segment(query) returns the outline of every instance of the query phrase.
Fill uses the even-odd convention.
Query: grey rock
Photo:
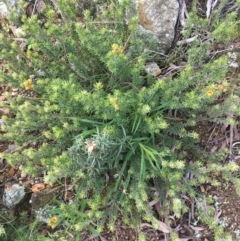
[[[37,193],[33,193],[31,198],[30,202],[32,205],[32,213],[35,215],[40,211],[44,209],[45,206],[53,201],[55,194],[51,191],[47,189],[46,190],[35,192]]]
[[[19,185],[20,184],[13,184],[11,187],[7,188],[4,189],[4,191],[2,201],[3,205],[9,208],[13,208],[24,198],[26,193],[25,194],[25,189],[24,187]]]
[[[5,153],[12,153],[16,151],[18,147],[15,145],[14,144],[10,144],[6,150],[5,149]]]
[[[15,33],[16,37],[20,37],[18,38],[22,37],[25,37],[26,35],[26,34],[22,29],[21,27],[17,28],[16,27]]]
[[[52,205],[55,195],[52,190],[44,189],[46,190],[36,192],[32,194],[30,202],[32,207],[31,210],[31,214],[33,215],[39,220],[43,222],[47,222],[51,217],[50,210],[51,210],[57,207],[53,205]]]
[[[26,178],[27,176],[27,174],[23,173],[22,172],[20,176],[22,177],[20,178]]]
[[[160,75],[161,71],[161,70],[157,64],[158,63],[152,62],[150,62],[146,64],[145,67],[145,71],[149,74],[155,77],[159,75]]]
[[[7,6],[4,2],[0,2],[0,16],[4,18],[5,17],[9,14],[9,11]]]
[[[175,35],[175,26],[177,22],[179,11],[179,5],[178,0],[167,0],[169,1],[161,0],[132,0],[134,5],[137,10],[138,19],[139,27],[138,32],[139,30],[139,35],[144,42],[148,41],[148,39],[156,39],[158,46],[158,51],[164,53],[170,48]],[[127,12],[126,14],[128,19],[132,17],[132,14]]]
[[[232,70],[236,69],[235,70],[239,68],[240,58],[240,53],[234,51],[230,51],[227,53],[228,59],[228,66],[229,66],[231,70]]]
[[[4,0],[6,1],[0,0],[0,16],[4,18],[8,16],[11,12],[11,10],[15,8],[20,15],[21,10],[18,5],[19,0]]]
[[[35,211],[34,214],[37,219],[42,222],[46,222],[47,223],[52,216],[50,211],[56,208],[56,206],[48,205]]]
[[[165,52],[163,48],[160,44],[160,42],[158,38],[155,33],[151,30],[146,29],[142,26],[139,23],[138,28],[138,35],[141,40],[142,38],[142,40],[146,45],[146,46],[150,47],[149,45],[150,41],[154,41],[152,42],[156,43],[157,47],[156,49],[151,49],[153,50],[157,50],[162,49],[161,53],[162,52]]]
[[[5,125],[4,121],[1,119],[0,120],[0,129],[1,127],[1,126]]]

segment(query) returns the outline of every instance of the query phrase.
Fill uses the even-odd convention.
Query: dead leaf
[[[72,191],[67,190],[64,195],[64,201],[70,201],[68,200],[72,199],[73,195],[74,197],[74,192]]]
[[[215,152],[218,148],[218,145],[214,145],[211,149],[210,151],[211,153]]]
[[[155,219],[159,224],[159,228],[158,229],[163,232],[166,233],[170,233],[168,226],[164,223],[156,219]],[[147,223],[143,223],[142,222],[141,227],[148,227],[155,228],[153,226]]]
[[[206,13],[206,17],[209,18],[211,13],[212,4],[212,0],[208,0],[206,5],[207,9]]]
[[[97,146],[95,142],[93,141],[88,141],[86,142],[88,153],[90,154],[95,150],[97,149]]]
[[[101,241],[107,241],[107,239],[103,238],[105,237],[100,236]]]
[[[27,188],[28,186],[29,188],[30,181],[23,181],[21,184],[22,186]]]
[[[238,133],[238,129],[236,125],[234,125],[234,140],[236,141],[240,139],[240,134]]]
[[[189,225],[190,228],[195,231],[202,231],[206,229],[202,227],[195,227],[191,225]]]
[[[170,233],[169,227],[164,223],[156,219],[156,220],[159,224],[159,228],[158,229],[163,232],[166,233]]]
[[[39,0],[36,5],[36,9],[38,13],[42,12],[45,8],[46,10],[46,4],[43,2],[45,1]]]
[[[179,21],[182,27],[186,26],[185,25],[185,22],[186,18],[188,15],[187,9],[185,1],[182,1],[182,2],[179,7],[180,7],[179,12]]]
[[[52,183],[48,183],[47,185],[46,183],[46,188],[48,189],[53,187],[53,184]]]
[[[11,30],[14,36],[17,37],[16,32],[15,32],[17,27],[13,25],[9,25],[9,27]]]
[[[180,238],[179,241],[185,241],[192,240],[192,237],[188,237],[190,238]]]
[[[4,159],[2,158],[0,158],[0,168],[3,168],[4,164]],[[0,127],[1,125],[1,118],[0,120]],[[3,171],[2,169],[1,172]]]
[[[143,223],[140,225],[143,229],[143,227],[147,227],[154,228],[153,226],[147,223]]]
[[[200,189],[202,193],[205,193],[205,189],[204,186],[200,185]]]
[[[236,162],[239,158],[240,160],[240,156],[235,156],[234,159]]]
[[[177,45],[181,45],[186,43],[190,43],[194,41],[194,40],[198,38],[198,35],[197,35],[195,36],[194,36],[190,38],[178,41],[177,44]]]
[[[13,167],[9,170],[8,175],[9,177],[13,177],[15,173],[15,168]]]
[[[225,148],[227,145],[229,141],[229,138],[225,139],[227,140],[222,141],[222,144],[219,150],[220,151],[224,149],[225,149]]]
[[[48,229],[44,229],[41,231],[44,236],[46,236],[48,233]]]
[[[10,114],[9,110],[8,110],[4,108],[0,108],[0,116],[6,115],[7,116],[11,115]]]
[[[4,96],[0,96],[0,101],[2,101],[6,100],[6,97]]]
[[[27,14],[29,17],[35,14],[39,14],[40,13],[45,9],[46,9],[46,5],[43,0],[39,0],[34,4],[29,4],[26,6],[26,10]]]
[[[11,30],[14,36],[14,37],[19,38],[26,35],[25,32],[19,27],[18,29],[16,26],[10,25],[9,27]]]
[[[155,207],[160,218],[163,216],[161,212],[161,207],[160,202],[159,202],[155,204]]]
[[[221,129],[221,133],[225,134],[226,131],[228,126],[230,126],[228,124],[224,124]]]
[[[149,204],[151,207],[160,201],[158,200],[154,200],[150,202],[149,203]]]
[[[2,183],[4,181],[5,175],[1,173],[0,176],[0,183]]]
[[[45,184],[43,183],[36,183],[38,184],[34,184],[31,189],[33,193],[40,191],[44,189],[45,189]]]
[[[6,187],[4,188],[10,191],[12,189],[13,183],[12,182],[6,182],[4,186]]]
[[[217,210],[215,211],[214,220],[216,220],[217,221],[222,213],[222,210],[218,211]]]

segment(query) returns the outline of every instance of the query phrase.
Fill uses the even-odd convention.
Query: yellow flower
[[[51,222],[56,223],[58,219],[55,215],[54,217],[51,218]]]
[[[116,50],[120,47],[119,46],[118,44],[112,44],[112,50]]]
[[[50,219],[49,224],[49,225],[52,229],[55,228],[56,224],[58,220],[59,219],[55,216],[54,216]]]
[[[117,97],[113,97],[109,96],[109,100],[110,104],[114,107],[115,111],[119,110],[119,105],[117,103]]]
[[[24,3],[22,7],[25,8],[29,7],[28,6],[28,3],[26,3],[28,2]]]
[[[35,85],[28,85],[30,86],[26,86],[25,89],[26,91],[27,89],[27,91],[32,89],[34,86]]]
[[[34,86],[33,83],[32,79],[28,79],[28,80],[24,82],[24,84],[25,90],[29,90],[33,89]]]
[[[114,105],[115,111],[119,110],[119,105],[117,104]]]
[[[207,93],[208,96],[212,96],[214,94],[213,90],[208,90]]]
[[[122,53],[123,52],[123,48],[122,48],[117,44],[112,44],[112,52],[113,54],[118,53]]]
[[[119,46],[118,53],[122,53],[123,52],[123,48],[120,48]]]
[[[116,98],[110,97],[109,96],[109,100],[111,104],[115,104],[116,102]]]
[[[224,88],[224,86],[222,85],[218,85],[218,89],[221,90],[225,89]]]
[[[27,53],[27,58],[30,59],[32,58],[32,54],[29,50]]]

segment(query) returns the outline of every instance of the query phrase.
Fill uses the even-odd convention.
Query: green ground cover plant
[[[155,78],[144,71],[146,62],[157,61],[168,62],[172,55],[164,59],[152,54],[157,45],[154,39],[147,43],[140,39],[138,33],[136,16],[126,20],[126,9],[134,9],[130,1],[110,1],[97,7],[97,14],[88,10],[84,11],[84,20],[76,10],[76,1],[60,0],[56,10],[49,4],[42,12],[42,17],[35,15],[28,17],[24,14],[20,20],[24,36],[22,45],[3,30],[0,36],[1,51],[0,56],[2,63],[0,75],[1,84],[18,89],[21,93],[15,98],[6,92],[7,104],[0,103],[9,110],[10,115],[2,117],[5,125],[0,128],[4,133],[0,139],[16,144],[17,148],[13,153],[1,153],[0,157],[4,158],[12,165],[23,164],[22,172],[36,176],[46,172],[45,182],[56,185],[62,180],[71,178],[76,194],[72,204],[59,204],[58,208],[52,210],[52,214],[58,218],[59,222],[65,220],[66,225],[57,238],[63,237],[66,230],[78,239],[83,229],[87,227],[96,235],[102,232],[107,218],[109,230],[114,230],[114,223],[120,214],[125,224],[139,228],[142,219],[152,223],[154,227],[170,235],[172,240],[178,240],[178,235],[171,229],[172,225],[168,215],[173,214],[177,219],[189,209],[181,195],[197,198],[196,186],[204,183],[219,184],[217,180],[213,180],[209,173],[222,174],[226,179],[238,183],[234,173],[238,171],[238,165],[233,162],[222,164],[225,153],[207,154],[199,147],[199,135],[194,131],[194,127],[201,120],[207,120],[221,124],[235,125],[240,110],[238,104],[239,90],[232,88],[239,82],[239,76],[229,82],[228,75],[230,67],[228,54],[211,55],[214,44],[218,43],[229,44],[238,37],[239,17],[234,11],[224,19],[218,18],[216,12],[212,20],[197,16],[197,6],[193,7],[183,34],[183,40],[198,34],[200,37],[187,45],[177,46],[174,54],[179,55],[185,48],[184,55],[179,56],[185,61],[186,65],[174,78]],[[216,240],[229,237],[214,220],[214,213],[209,212],[209,219],[199,218],[214,230]],[[161,211],[166,223],[159,223],[153,209],[148,203],[153,200],[160,200],[162,207]],[[213,41],[202,41],[201,36],[209,33]],[[19,19],[13,13],[12,20],[19,24]],[[187,172],[192,174],[192,179],[185,178]],[[189,154],[193,155],[193,161],[188,158]]]

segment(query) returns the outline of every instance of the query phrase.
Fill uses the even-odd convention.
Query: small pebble
[[[21,173],[21,178],[26,178],[27,174],[23,173]]]

